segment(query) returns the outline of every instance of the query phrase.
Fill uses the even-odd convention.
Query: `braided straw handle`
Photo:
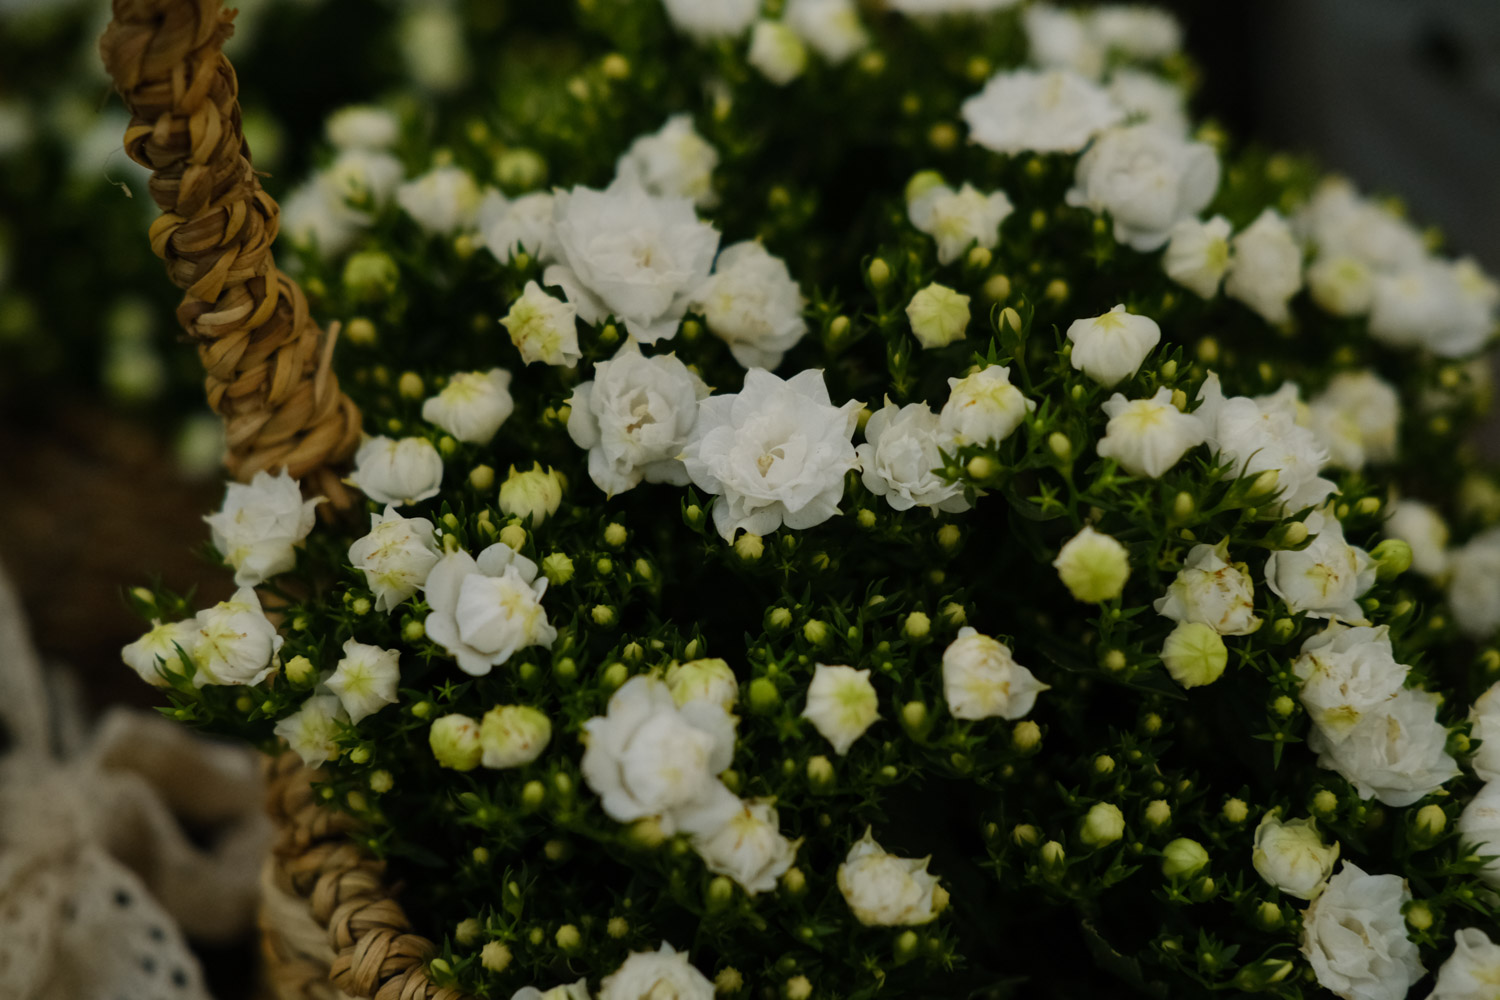
[[[240,480],[283,468],[341,508],[354,499],[332,470],[351,455],[360,437],[359,410],[340,390],[330,367],[336,329],[326,334],[311,317],[303,289],[277,268],[270,249],[278,230],[279,206],[260,187],[242,131],[236,76],[221,47],[232,32],[233,12],[221,11],[220,0],[113,0],[113,18],[99,44],[104,63],[133,118],[123,140],[128,156],[153,171],[149,191],[163,213],[150,227],[151,249],[166,262],[168,277],[186,293],[176,315],[203,360],[207,401],[226,423],[229,474]]]
[[[226,421],[229,472],[239,480],[283,468],[340,507],[349,507],[354,499],[333,470],[351,455],[359,440],[360,412],[340,390],[330,367],[336,330],[325,334],[311,317],[302,289],[276,267],[270,248],[278,229],[278,205],[260,187],[241,128],[235,73],[221,51],[235,15],[221,10],[220,0],[113,0],[113,18],[100,42],[101,56],[133,118],[123,140],[128,156],[153,171],[149,190],[163,213],[149,230],[153,250],[167,265],[168,276],[186,292],[177,316],[204,361],[208,402]],[[463,994],[430,981],[425,964],[437,949],[415,932],[384,881],[384,864],[364,854],[350,838],[352,820],[321,806],[312,791],[312,774],[289,752],[270,763],[268,809],[280,829],[274,851],[274,881],[306,904],[312,917],[327,932],[334,958],[325,978],[346,995],[381,1000],[468,1000]],[[328,989],[314,989],[317,972],[301,961],[282,981],[298,980],[306,996],[329,995]]]

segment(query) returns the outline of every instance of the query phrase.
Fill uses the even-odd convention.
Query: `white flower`
[[[803,41],[791,27],[780,21],[762,20],[755,23],[746,60],[772,83],[778,86],[785,86],[800,76],[805,70],[808,59],[807,48]]]
[[[728,345],[736,361],[744,367],[772,370],[780,364],[785,352],[797,344],[808,331],[803,312],[807,302],[783,260],[770,254],[759,241],[745,241],[726,248],[718,255],[714,273],[693,290],[690,306],[703,314],[709,331]]]
[[[1439,969],[1433,992],[1429,995],[1428,1000],[1494,1000],[1500,990],[1500,945],[1491,940],[1483,931],[1476,928],[1461,928],[1454,935],[1455,950]]]
[[[1322,892],[1340,851],[1340,845],[1336,840],[1331,846],[1324,844],[1313,819],[1297,819],[1282,823],[1277,809],[1265,814],[1255,831],[1252,861],[1256,871],[1266,883],[1286,894],[1304,900],[1316,899]]]
[[[352,105],[340,109],[328,117],[325,123],[325,134],[331,144],[339,148],[384,149],[394,145],[399,136],[399,121],[391,111],[372,105]]]
[[[915,859],[902,858],[887,853],[873,838],[871,830],[867,828],[863,838],[853,845],[837,871],[837,885],[846,902],[858,921],[865,926],[917,926],[934,920],[941,908],[937,895],[940,890],[938,878],[925,871],[931,858]]]
[[[440,558],[440,550],[434,538],[434,525],[425,518],[402,518],[392,506],[387,506],[383,513],[371,514],[371,531],[351,544],[347,554],[351,565],[364,573],[366,583],[375,596],[375,610],[390,612],[413,595],[426,580],[429,572]]]
[[[482,752],[481,763],[485,768],[499,769],[520,767],[533,762],[540,756],[550,742],[552,731],[551,722],[545,714],[532,706],[502,705],[490,709],[481,719],[479,737]]]
[[[539,361],[544,364],[574,368],[581,357],[578,343],[576,322],[578,311],[573,304],[550,297],[534,280],[527,283],[521,296],[513,304],[505,317],[499,321],[507,330],[524,363],[529,364]]]
[[[831,744],[838,755],[846,755],[853,743],[881,717],[878,710],[878,698],[870,679],[870,669],[858,670],[852,667],[817,663],[813,679],[808,686],[806,704],[800,716],[809,720],[817,731]]]
[[[785,381],[763,370],[751,369],[740,393],[707,397],[700,403],[698,418],[681,455],[694,485],[718,497],[713,507],[715,527],[727,542],[740,530],[764,536],[784,525],[797,531],[814,526],[839,513],[845,474],[858,464],[852,439],[860,404],[853,400],[838,408],[831,404],[821,371],[808,369]]]
[[[1122,303],[1100,316],[1073,321],[1065,334],[1072,345],[1070,360],[1072,366],[1103,386],[1109,387],[1133,375],[1161,339],[1160,327],[1152,318],[1127,312]]]
[[[1180,86],[1157,74],[1128,68],[1118,68],[1111,74],[1108,84],[1108,92],[1115,103],[1127,112],[1133,122],[1145,123],[1176,135],[1186,135],[1189,125],[1186,108],[1186,94]]]
[[[203,519],[210,527],[214,545],[228,564],[236,570],[235,581],[239,586],[253,586],[295,567],[297,550],[315,525],[315,509],[323,497],[303,501],[298,481],[284,471],[276,476],[262,470],[256,473],[249,484],[229,483],[221,510]]]
[[[436,167],[422,176],[401,185],[395,192],[395,201],[427,234],[451,234],[474,225],[482,195],[477,183],[467,171],[455,166]]]
[[[1451,552],[1450,563],[1451,574],[1447,592],[1449,604],[1460,629],[1471,638],[1486,639],[1500,626],[1500,528],[1492,528],[1476,536],[1463,546]]]
[[[860,22],[853,0],[788,0],[783,16],[785,23],[831,64],[838,64],[868,45],[869,37]]]
[[[1322,728],[1316,726],[1309,732],[1308,747],[1319,756],[1317,765],[1335,771],[1351,783],[1362,798],[1375,798],[1387,806],[1404,807],[1432,793],[1460,772],[1455,760],[1446,751],[1447,731],[1436,716],[1438,698],[1429,692],[1408,688],[1368,713],[1336,744]]]
[[[471,63],[465,44],[467,29],[455,3],[433,2],[406,5],[399,25],[393,33],[398,41],[407,74],[419,87],[436,93],[447,94],[461,88],[470,77]]]
[[[1088,208],[1097,214],[1110,213],[1115,239],[1145,253],[1164,246],[1178,223],[1198,215],[1209,203],[1219,187],[1220,165],[1216,151],[1206,143],[1194,142],[1148,123],[1110,129],[1102,134],[1077,163],[1074,186],[1066,195],[1067,204]]]
[[[1304,911],[1302,952],[1312,967],[1318,983],[1344,1000],[1404,1000],[1410,987],[1426,973],[1416,945],[1408,937],[1402,907],[1413,898],[1403,879],[1396,875],[1370,875],[1346,860],[1325,891]]]
[[[1304,523],[1312,540],[1302,550],[1279,550],[1272,553],[1265,566],[1266,583],[1275,594],[1283,599],[1292,613],[1304,612],[1311,618],[1336,618],[1352,624],[1362,625],[1367,623],[1357,600],[1375,583],[1376,565],[1366,551],[1345,542],[1341,521],[1321,510],[1310,514]]]
[[[1104,89],[1069,69],[1042,71],[1022,69],[995,74],[978,94],[965,101],[960,110],[975,143],[998,153],[1040,152],[1075,153],[1082,149],[1098,132],[1122,121],[1125,115]]]
[[[1500,300],[1500,290],[1470,261],[1453,262],[1430,259],[1397,273],[1376,276],[1368,331],[1374,339],[1394,347],[1424,348],[1445,359],[1468,356],[1483,346],[1495,331],[1496,305]]]
[[[1366,314],[1374,302],[1374,273],[1366,262],[1353,255],[1332,255],[1323,253],[1306,270],[1306,279],[1310,295],[1321,308],[1336,316],[1351,317]]]
[[[706,700],[718,705],[728,712],[732,710],[738,697],[738,680],[726,661],[718,658],[703,658],[680,663],[675,661],[669,665],[664,679],[675,701],[680,707],[694,700]]]
[[[1297,211],[1293,221],[1299,234],[1316,247],[1319,258],[1350,257],[1363,263],[1376,272],[1397,272],[1421,263],[1427,256],[1421,233],[1407,221],[1381,205],[1361,197],[1345,179],[1333,177],[1322,181],[1309,202]]]
[[[1010,383],[1008,366],[991,365],[963,378],[949,378],[950,396],[939,414],[941,431],[953,439],[956,445],[997,443],[1009,436],[1026,416],[1036,409],[1036,404]]]
[[[1291,668],[1301,683],[1300,698],[1312,721],[1329,744],[1342,742],[1367,713],[1382,711],[1402,691],[1410,668],[1396,661],[1386,627],[1346,627],[1333,622],[1326,630],[1307,639]]]
[[[614,973],[603,978],[598,1000],[714,1000],[714,984],[689,963],[687,954],[677,952],[664,941],[658,952],[633,952]],[[707,8],[719,0],[674,0],[686,6],[701,4]]]
[[[1207,434],[1204,424],[1196,415],[1182,413],[1172,402],[1173,389],[1163,386],[1149,399],[1128,400],[1117,392],[1101,406],[1109,419],[1104,436],[1095,447],[1100,457],[1115,459],[1125,471],[1136,477],[1159,478],[1179,461],[1188,450],[1204,442]]]
[[[734,719],[719,705],[706,700],[693,700],[679,707],[665,684],[653,677],[637,676],[627,681],[610,699],[606,714],[583,723],[587,736],[581,771],[590,788],[600,797],[603,810],[610,818],[623,823],[655,816],[667,836],[680,829],[691,834],[706,834],[720,829],[740,807],[740,802],[716,776],[730,765],[735,742]]]
[[[411,505],[434,496],[439,492],[444,469],[442,459],[435,447],[426,438],[410,437],[397,440],[382,436],[366,438],[354,456],[355,468],[347,480],[376,502],[397,506]]]
[[[198,613],[194,621],[198,634],[192,645],[192,656],[196,671],[192,681],[197,688],[207,684],[224,685],[257,685],[276,669],[275,655],[284,641],[263,612],[256,592],[249,587],[240,587],[230,599]]]
[[[1048,690],[1050,686],[1042,683],[1025,667],[1016,662],[1008,646],[970,627],[964,627],[942,655],[943,691],[950,712],[956,719],[973,720],[995,717],[1011,720],[1020,719],[1030,712],[1040,692]]]
[[[572,983],[557,986],[543,992],[535,987],[524,987],[512,994],[510,1000],[591,1000],[586,979],[581,979]]]
[[[1254,590],[1252,580],[1243,563],[1228,563],[1227,539],[1217,545],[1197,544],[1189,551],[1187,560],[1163,596],[1154,602],[1154,609],[1163,616],[1178,622],[1189,622],[1207,625],[1222,635],[1246,635],[1254,632],[1261,626],[1261,619],[1254,615]]]
[[[866,443],[857,447],[864,485],[873,494],[884,497],[894,510],[907,510],[919,505],[937,511],[957,512],[969,509],[971,505],[965,496],[962,481],[947,482],[935,470],[944,465],[940,449],[956,450],[954,444],[942,431],[939,416],[921,402],[899,407],[887,399],[884,406],[870,417],[865,428]]]
[[[1129,553],[1125,546],[1112,536],[1098,532],[1091,525],[1085,525],[1077,534],[1062,546],[1052,565],[1057,569],[1059,578],[1075,599],[1087,603],[1100,603],[1119,597],[1130,574]]]
[[[795,858],[796,846],[779,832],[777,812],[770,800],[744,801],[730,820],[717,830],[693,838],[693,846],[710,871],[730,877],[750,895],[773,890],[778,880],[791,866]]]
[[[1490,780],[1480,790],[1463,810],[1456,825],[1463,842],[1473,845],[1480,857],[1500,855],[1500,781]],[[1500,890],[1500,857],[1489,862],[1479,873],[1479,877],[1492,888]]]
[[[191,619],[167,624],[153,619],[151,629],[138,639],[122,648],[121,655],[124,662],[148,683],[157,686],[165,686],[169,683],[163,672],[183,674],[187,672],[187,665],[182,659],[183,654],[192,662],[198,634],[196,620]]]
[[[630,336],[644,344],[674,337],[691,295],[710,271],[720,236],[713,227],[698,220],[689,198],[652,196],[637,185],[618,181],[602,191],[580,187],[554,193],[554,214],[560,262],[547,268],[543,280],[547,285],[560,285],[584,322],[598,324],[611,314],[623,322]]]
[[[698,417],[698,402],[709,392],[702,380],[673,355],[643,356],[634,341],[626,341],[611,360],[596,364],[593,379],[580,384],[569,399],[570,411],[567,427],[574,444],[589,450],[588,464],[591,480],[609,496],[624,492],[643,481],[686,485],[690,478],[678,457]]]
[[[700,42],[716,38],[737,36],[745,31],[755,19],[760,10],[761,0],[662,0],[670,21],[678,30]]]
[[[948,14],[976,14],[1010,8],[1022,0],[888,0],[889,6],[908,15],[925,16]]]
[[[297,711],[279,720],[274,727],[274,734],[286,741],[290,748],[297,753],[306,767],[316,767],[338,757],[341,751],[336,741],[342,724],[349,721],[339,699],[333,695],[316,694],[309,697]]]
[[[498,502],[500,510],[506,517],[539,526],[557,511],[562,499],[563,485],[562,477],[555,469],[542,467],[539,462],[534,462],[531,470],[519,471],[511,465],[506,479],[499,489]]]
[[[718,201],[712,185],[712,174],[719,161],[717,150],[695,131],[691,114],[682,113],[671,116],[657,132],[639,137],[619,159],[616,170],[617,179],[638,185],[651,195],[690,199],[699,208],[711,207]]]
[[[1074,10],[1061,8],[1049,3],[1032,3],[1025,8],[1021,16],[1028,43],[1029,58],[1032,63],[1045,68],[1072,70],[1090,79],[1097,79],[1103,71],[1106,52],[1100,41],[1090,29],[1091,25]]]
[[[1342,372],[1335,374],[1324,391],[1309,402],[1310,417],[1313,431],[1329,454],[1331,463],[1357,472],[1367,464],[1386,464],[1396,459],[1401,412],[1400,396],[1394,388],[1370,370],[1355,372]]]
[[[554,199],[551,192],[532,192],[510,201],[499,191],[490,189],[485,192],[476,213],[476,224],[485,247],[500,263],[510,263],[517,252],[524,252],[540,263],[556,259],[554,216]]]
[[[346,251],[369,221],[368,215],[348,206],[341,197],[335,196],[317,177],[294,188],[281,201],[280,234],[300,248],[315,248],[323,258],[335,257]]]
[[[329,199],[355,213],[354,220],[362,226],[372,221],[372,216],[364,210],[378,208],[386,204],[396,192],[401,181],[402,171],[400,161],[388,153],[365,149],[348,149],[341,152],[317,178],[317,182]]]
[[[1217,374],[1211,372],[1198,393],[1202,404],[1195,412],[1209,428],[1208,444],[1241,478],[1256,477],[1271,470],[1277,471],[1278,505],[1283,512],[1294,512],[1323,502],[1334,490],[1334,483],[1317,475],[1328,458],[1311,430],[1298,424],[1299,405],[1298,390],[1294,383],[1286,383],[1274,394],[1257,397],[1224,397]]]
[[[1500,778],[1500,682],[1496,682],[1476,699],[1471,708],[1468,718],[1472,726],[1471,738],[1482,742],[1472,757],[1472,769],[1482,779],[1490,783]]]
[[[936,239],[938,261],[945,265],[957,260],[973,245],[992,249],[999,244],[998,226],[1013,212],[1013,205],[1003,191],[983,193],[966,182],[957,192],[942,182],[927,188],[907,203],[908,215],[913,226]]]
[[[450,434],[459,441],[486,445],[513,411],[514,403],[508,388],[512,377],[506,369],[494,368],[486,372],[463,372],[452,374],[443,390],[423,403],[422,418]]]
[[[1138,60],[1161,60],[1178,53],[1182,46],[1182,27],[1169,11],[1149,6],[1130,4],[1110,4],[1098,6],[1092,13],[1091,30],[1105,47]]]
[[[1302,252],[1286,220],[1274,210],[1268,208],[1247,228],[1231,240],[1231,256],[1224,288],[1227,295],[1246,304],[1269,323],[1282,324],[1290,320],[1288,301],[1302,288]]]
[[[1217,295],[1219,287],[1229,267],[1231,225],[1223,216],[1215,216],[1205,222],[1197,219],[1185,219],[1176,224],[1170,232],[1168,245],[1163,256],[1163,268],[1170,279],[1186,287],[1202,298],[1210,299]]]
[[[523,648],[535,645],[550,647],[557,634],[541,604],[548,580],[538,576],[536,564],[501,542],[483,549],[476,558],[461,550],[447,554],[432,568],[422,588],[431,612],[425,620],[426,636],[448,651],[466,673],[482,677]]]
[[[385,706],[398,703],[397,687],[400,676],[398,651],[359,642],[351,638],[343,644],[343,656],[338,663],[334,672],[325,683],[326,687],[335,694],[346,712],[351,724],[357,724],[364,718],[378,711]]]
[[[1439,578],[1448,570],[1450,530],[1440,513],[1429,504],[1416,500],[1403,498],[1393,500],[1389,508],[1390,513],[1383,527],[1384,534],[1388,537],[1406,541],[1412,550],[1412,569],[1429,578]]]

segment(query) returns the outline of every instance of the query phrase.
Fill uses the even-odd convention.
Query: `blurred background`
[[[202,407],[197,358],[178,338],[173,310],[179,298],[149,250],[145,230],[155,214],[142,173],[119,149],[126,118],[98,63],[95,46],[109,13],[105,0],[0,0],[0,563],[14,582],[42,659],[75,670],[86,711],[120,703],[151,707],[155,694],[119,664],[119,648],[142,630],[123,592],[154,579],[205,604],[228,596],[231,584],[199,556],[208,539],[200,516],[219,504],[217,424]],[[1498,0],[1168,0],[1186,28],[1187,48],[1203,71],[1195,112],[1219,120],[1238,136],[1314,156],[1370,193],[1399,193],[1417,222],[1440,227],[1452,252],[1474,254],[1491,273],[1500,272],[1500,7]],[[496,0],[244,0],[231,53],[239,74],[248,138],[269,190],[281,196],[307,172],[328,111],[401,90],[411,99],[441,103],[484,58],[483,39],[496,21]],[[249,945],[209,951],[210,986],[222,998],[246,996]],[[434,62],[429,56],[456,34],[469,60]]]

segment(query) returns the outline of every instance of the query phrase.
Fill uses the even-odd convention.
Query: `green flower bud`
[[[905,187],[905,199],[909,202],[914,200],[927,191],[946,184],[942,174],[934,170],[923,170],[913,175]]]
[[[1071,459],[1073,452],[1073,446],[1067,435],[1059,431],[1054,431],[1048,436],[1047,441],[1048,448],[1059,461],[1065,462]]]
[[[519,551],[524,548],[528,537],[525,529],[520,524],[509,524],[500,530],[498,540],[514,550]]]
[[[779,706],[781,699],[775,683],[766,677],[759,677],[752,680],[749,687],[749,701],[752,711],[761,714],[769,713]]]
[[[833,786],[835,779],[835,773],[834,768],[829,758],[823,755],[816,755],[809,759],[806,766],[807,777],[810,784],[815,790],[826,791]]]
[[[903,706],[901,712],[901,721],[903,726],[910,735],[918,739],[924,737],[930,726],[930,716],[927,706],[921,701],[910,701]]]
[[[1039,725],[1031,720],[1024,720],[1017,723],[1012,730],[1012,746],[1018,751],[1024,753],[1034,753],[1041,745],[1042,735]]]
[[[917,611],[909,614],[903,623],[903,632],[909,639],[923,639],[930,633],[931,621],[927,614]]]
[[[1254,916],[1254,923],[1263,930],[1272,931],[1279,929],[1284,924],[1284,918],[1279,906],[1270,902],[1262,902],[1257,909]]]
[[[1206,867],[1210,860],[1208,852],[1198,841],[1188,838],[1179,838],[1167,844],[1163,851],[1162,874],[1169,879],[1190,878]]]
[[[1389,538],[1380,542],[1370,553],[1377,564],[1377,576],[1383,580],[1392,579],[1407,571],[1411,566],[1413,555],[1410,544],[1401,539]]]
[[[728,877],[720,875],[711,880],[705,892],[705,902],[710,912],[720,911],[727,907],[733,900],[734,890],[734,884]]]
[[[1169,803],[1161,799],[1156,799],[1147,804],[1144,815],[1147,826],[1154,831],[1159,831],[1166,828],[1170,824],[1172,813]]]
[[[503,972],[512,962],[512,953],[506,945],[497,941],[491,941],[484,946],[480,953],[480,964],[486,970],[493,973]]]
[[[1011,295],[1012,287],[1010,279],[1005,274],[996,274],[988,278],[982,288],[982,295],[991,302],[999,303],[1004,301]]]
[[[1326,789],[1317,791],[1312,800],[1311,809],[1313,813],[1326,819],[1336,812],[1338,805],[1338,798],[1334,793]]]
[[[555,585],[562,585],[568,583],[574,576],[574,564],[570,557],[560,552],[555,552],[546,556],[541,562],[541,570],[551,584]]]
[[[931,349],[943,347],[963,338],[970,320],[970,297],[940,284],[932,283],[917,292],[908,304],[906,312],[913,334],[923,348]]]
[[[1196,622],[1182,622],[1170,633],[1162,649],[1161,658],[1169,674],[1181,687],[1190,688],[1211,684],[1221,676],[1227,664],[1227,649],[1222,638],[1212,627]]]
[[[1040,861],[1043,868],[1052,872],[1058,872],[1064,867],[1066,859],[1066,853],[1062,844],[1053,840],[1043,844],[1039,852]]]
[[[398,395],[405,399],[412,400],[421,399],[425,394],[426,389],[421,376],[414,372],[408,370],[399,377],[397,385]]]
[[[1101,603],[1119,596],[1130,574],[1129,555],[1125,547],[1113,537],[1097,532],[1090,527],[1085,527],[1063,546],[1053,564],[1062,582],[1077,600],[1089,603]]]
[[[441,766],[461,771],[473,770],[480,762],[483,752],[480,736],[480,724],[473,719],[460,714],[451,714],[439,718],[433,722],[429,730],[429,745],[435,757]]]
[[[1224,804],[1221,810],[1221,816],[1227,822],[1234,825],[1244,824],[1248,816],[1248,806],[1244,801],[1238,798],[1229,798]]]
[[[624,938],[630,931],[630,922],[621,916],[616,916],[609,919],[606,926],[606,932],[609,937],[616,940]]]
[[[1018,847],[1031,847],[1039,843],[1041,834],[1038,828],[1029,824],[1018,824],[1011,830],[1011,841]]]
[[[482,931],[481,923],[475,918],[470,917],[460,922],[456,927],[454,936],[457,943],[466,947],[471,945],[477,941]]]
[[[1080,840],[1087,845],[1094,847],[1102,847],[1120,840],[1124,836],[1125,826],[1123,814],[1117,805],[1100,802],[1091,807],[1084,819],[1079,835]]]
[[[582,936],[577,926],[572,924],[564,924],[555,932],[555,941],[560,950],[567,952],[575,951],[582,945]]]
[[[830,630],[827,624],[817,619],[811,619],[803,626],[803,634],[805,639],[814,645],[822,645],[829,639]]]
[[[813,989],[810,981],[805,975],[798,975],[786,981],[783,990],[786,1000],[808,1000],[812,995]]]
[[[402,628],[402,638],[409,642],[414,642],[422,639],[425,635],[425,625],[423,621],[414,619],[405,623]]]
[[[737,536],[733,544],[736,555],[743,561],[752,562],[760,559],[764,552],[764,544],[761,536],[750,532],[743,532]]]
[[[603,686],[608,690],[613,690],[622,686],[629,677],[629,672],[624,663],[617,661],[609,664],[601,676]]]
[[[882,258],[875,258],[868,267],[868,276],[871,284],[877,291],[889,283],[891,276],[890,266]]]
[[[625,544],[628,538],[628,531],[625,526],[616,522],[612,522],[604,528],[603,537],[605,544],[613,548],[619,548]]]
[[[1429,930],[1434,922],[1434,915],[1429,904],[1424,901],[1416,901],[1407,905],[1405,912],[1406,923],[1415,931],[1422,932]]]
[[[788,869],[781,877],[782,888],[792,897],[798,897],[806,891],[806,876],[799,868],[794,866]]]
[[[1447,818],[1445,811],[1438,804],[1428,804],[1417,811],[1412,819],[1413,840],[1421,846],[1429,846],[1441,836],[1446,828]]]
[[[312,663],[306,656],[299,655],[294,657],[285,664],[284,671],[289,682],[295,687],[301,688],[310,687],[316,679],[316,671]]]
[[[1093,760],[1093,769],[1096,774],[1103,775],[1111,774],[1115,769],[1116,764],[1114,759],[1110,755],[1104,754],[1099,754]]]
[[[713,982],[715,995],[732,995],[741,991],[744,986],[743,974],[731,966],[718,971]]]
[[[499,493],[499,507],[505,515],[540,525],[559,508],[562,497],[562,481],[557,472],[551,468],[544,470],[538,461],[530,471],[519,472],[511,465],[506,482],[502,484]]]
[[[343,284],[350,297],[359,302],[379,302],[385,300],[396,291],[399,283],[399,268],[390,255],[382,251],[361,251],[350,256],[346,261],[343,273]]]

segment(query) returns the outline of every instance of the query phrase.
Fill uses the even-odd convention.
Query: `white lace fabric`
[[[0,575],[0,717],[10,741],[0,762],[0,998],[7,1000],[209,1000],[200,967],[184,936],[217,944],[233,940],[251,927],[257,896],[257,873],[270,830],[262,813],[256,763],[250,750],[209,742],[154,714],[118,708],[108,712],[88,735],[60,672],[42,673],[9,582]]]

